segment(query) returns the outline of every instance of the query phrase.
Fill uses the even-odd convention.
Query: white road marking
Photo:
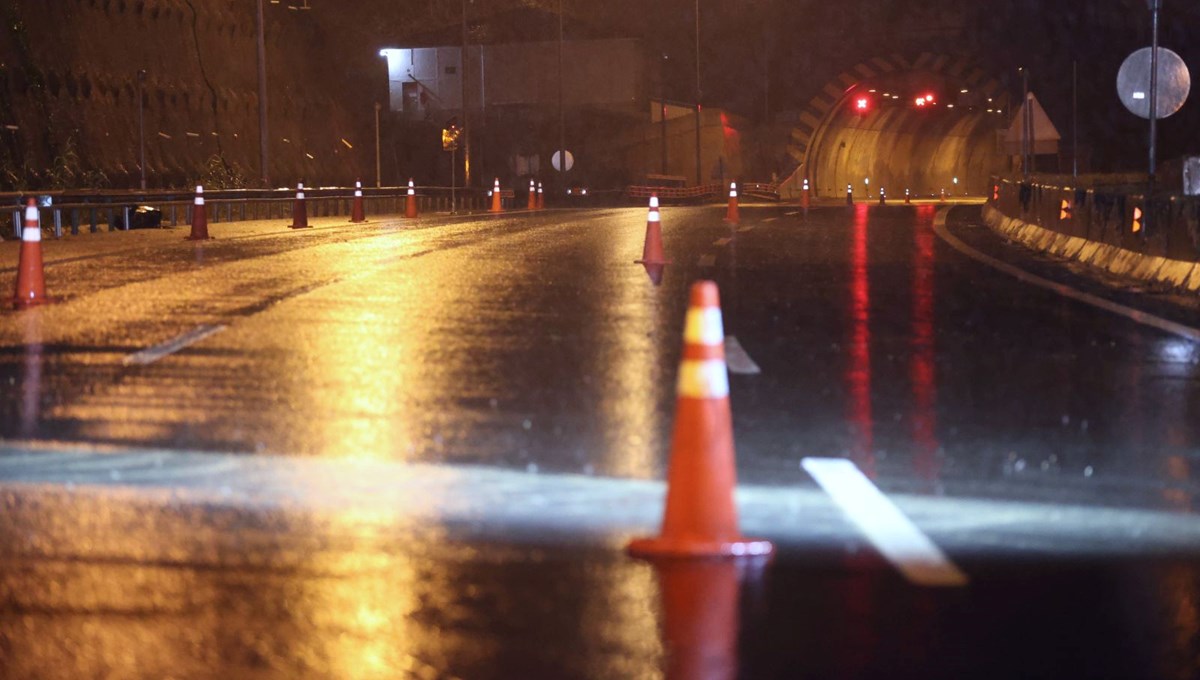
[[[934,232],[945,242],[964,255],[1012,276],[1023,282],[1049,290],[1063,296],[1104,310],[1144,325],[1196,342],[1200,342],[1200,330],[1075,289],[1063,284],[1052,281],[1028,272],[976,250],[951,234],[945,227],[946,218],[949,208],[944,208],[936,214],[933,225]]]
[[[718,239],[714,242],[714,246],[723,247],[727,245],[732,242],[732,238],[726,237]]]
[[[698,266],[703,267],[711,267],[715,266],[716,259],[716,255],[711,254],[707,254],[700,257],[697,262]]]
[[[730,373],[748,375],[761,374],[761,369],[752,359],[746,351],[740,344],[736,337],[731,335],[726,337],[725,346],[726,362]]]
[[[738,228],[737,231],[742,233],[747,232],[748,232],[754,229],[754,225],[749,225],[747,226],[743,226]]]
[[[147,365],[196,343],[226,328],[222,325],[201,325],[192,330],[166,342],[130,355],[126,356],[123,362],[126,365]]]
[[[779,219],[778,217],[771,217],[764,220],[762,221],[770,223]]]
[[[801,212],[799,211],[793,211],[789,212],[785,212],[786,217],[787,216],[793,216],[797,215]]]
[[[862,532],[879,552],[890,562],[913,584],[934,587],[962,587],[968,583],[967,576],[957,568],[927,536],[917,528],[849,459],[809,458],[802,459],[802,466],[830,496],[834,502]]]

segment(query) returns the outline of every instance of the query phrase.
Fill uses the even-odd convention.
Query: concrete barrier
[[[1175,289],[1197,291],[1200,287],[1200,201],[1193,197],[1160,197],[1148,202],[1145,196],[1120,187],[1099,187],[1086,188],[1049,184],[1026,183],[993,178],[993,192],[983,210],[984,221],[994,230],[1031,248],[1090,265],[1120,276],[1128,277]],[[1136,211],[1141,211],[1141,222],[1135,227]]]

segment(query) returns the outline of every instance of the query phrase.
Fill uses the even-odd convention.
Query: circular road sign
[[[552,167],[557,171],[562,171],[560,160],[560,151],[555,151],[551,160]],[[569,151],[565,151],[566,163],[566,170],[568,171],[572,169],[574,164],[573,154]]]
[[[1125,107],[1137,116],[1148,119],[1150,115],[1150,104],[1149,97],[1152,48],[1146,47],[1133,52],[1124,62],[1120,68],[1117,79],[1118,94]],[[1160,47],[1158,52],[1157,75],[1157,119],[1166,118],[1179,110],[1187,99],[1190,89],[1190,73],[1184,61],[1173,51]]]

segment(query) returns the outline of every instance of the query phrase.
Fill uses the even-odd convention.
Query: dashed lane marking
[[[908,581],[916,585],[934,587],[963,587],[969,582],[967,576],[868,479],[851,460],[812,457],[802,459],[802,466],[816,481],[881,554],[901,572]]]
[[[738,227],[737,232],[742,233],[748,232],[754,229],[754,225],[750,225],[746,226]]]
[[[767,223],[772,222],[773,222],[779,219],[778,217],[771,217],[764,220],[763,221]]]
[[[713,244],[718,247],[723,247],[727,245],[732,242],[732,238],[725,237],[718,239]]]
[[[1196,342],[1200,342],[1200,330],[1078,290],[1067,285],[1048,280],[978,251],[951,234],[946,227],[946,218],[950,208],[944,208],[936,214],[933,225],[934,232],[945,242],[964,255],[1010,275],[1025,283],[1046,289],[1065,297],[1096,307],[1144,325]]]
[[[154,346],[133,354],[126,356],[123,362],[126,365],[148,365],[162,358],[179,351],[208,337],[225,329],[224,325],[201,325],[192,330],[164,343]]]
[[[761,374],[761,369],[742,346],[736,337],[731,335],[725,338],[725,345],[726,361],[729,372],[734,374],[749,375]]]
[[[716,260],[716,255],[711,254],[707,254],[700,257],[697,262],[698,266],[703,267],[711,267],[715,266]]]
[[[794,216],[800,214],[800,211],[792,211],[788,212],[784,212],[786,216]]]

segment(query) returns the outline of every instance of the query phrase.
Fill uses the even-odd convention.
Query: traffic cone
[[[880,187],[879,201],[879,205],[883,206],[886,205],[886,193],[884,188]]]
[[[735,457],[724,348],[723,326],[717,284],[711,281],[699,281],[692,285],[684,335],[684,349],[677,382],[677,399],[669,465],[666,504],[660,536],[635,539],[627,547],[628,553],[640,557],[708,557],[769,556],[774,548],[768,541],[741,538],[733,494],[736,484]]]
[[[854,203],[853,198],[853,192],[852,185],[847,184],[846,195],[846,202],[848,207],[853,207]]]
[[[203,187],[197,184],[192,213],[191,228],[190,234],[185,240],[205,240],[209,239],[207,228],[207,218]]]
[[[738,207],[738,199],[736,183],[731,182],[730,186],[729,197],[725,221],[734,224],[740,223]]]
[[[911,202],[910,191],[907,187],[905,192],[905,196],[904,203],[906,204],[910,204]]]
[[[361,181],[356,181],[356,185],[354,195],[350,220],[351,223],[362,223],[366,221]]]
[[[940,191],[940,197],[939,202],[941,203],[945,203],[946,201],[946,192],[944,188],[943,187]]]
[[[419,214],[415,190],[414,181],[410,178],[408,183],[406,199],[405,216],[407,218],[416,218]]]
[[[57,301],[46,296],[41,241],[40,215],[34,198],[29,198],[25,212],[21,247],[19,253],[18,272],[13,300],[13,304],[16,309],[23,309],[33,306]]]
[[[645,239],[642,259],[635,261],[636,263],[650,265],[664,265],[669,262],[664,258],[661,232],[659,201],[656,194],[652,194],[649,200],[649,205]]]
[[[804,178],[803,182],[801,200],[801,206],[804,214],[807,215],[810,205],[810,184],[808,178]]]
[[[496,212],[494,213],[502,212],[500,183],[497,177],[494,182],[494,187],[491,193],[491,203],[490,212]]]
[[[307,219],[304,189],[303,183],[299,183],[297,189],[296,196],[293,206],[293,222],[289,227],[295,229],[310,227],[309,226]]]
[[[541,182],[538,182],[537,187],[537,208],[541,210],[545,208],[545,202],[544,197],[543,186]]]
[[[534,180],[531,179],[529,185],[529,191],[527,203],[527,209],[532,211],[537,209],[537,199],[536,186]]]

